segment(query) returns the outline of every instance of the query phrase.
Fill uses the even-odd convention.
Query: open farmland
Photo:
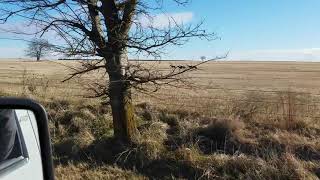
[[[67,66],[78,66],[76,61],[52,61],[34,62],[8,61],[2,60],[0,64],[0,93],[6,95],[28,96],[36,99],[43,103],[48,111],[55,156],[57,179],[163,179],[188,178],[201,179],[319,179],[320,172],[320,63],[284,62],[211,62],[203,65],[196,71],[186,74],[182,78],[188,79],[188,84],[179,88],[167,86],[150,95],[140,94],[134,91],[134,102],[136,106],[136,115],[140,125],[141,137],[135,146],[120,152],[111,141],[112,123],[109,109],[102,105],[99,99],[90,99],[83,97],[89,94],[84,85],[89,81],[100,81],[101,73],[88,75],[62,83],[61,81],[67,77],[70,70]],[[172,70],[170,65],[191,65],[196,63],[191,61],[171,62],[140,62],[147,66],[166,71]]]
[[[188,74],[184,75],[185,78],[189,78],[190,82],[195,83],[196,88],[191,91],[186,90],[182,92],[189,95],[204,94],[214,95],[220,92],[231,91],[236,92],[249,90],[274,91],[289,91],[302,92],[320,94],[320,63],[286,62],[211,62],[201,66],[199,70]],[[81,84],[77,83],[77,78],[66,83],[61,83],[62,80],[67,77],[71,70],[66,66],[77,67],[78,63],[74,61],[46,61],[40,62],[26,61],[0,60],[0,66],[1,74],[0,87],[8,89],[18,93],[17,87],[22,83],[24,77],[35,80],[41,79],[50,81],[53,89],[61,89],[66,88],[81,89]],[[165,62],[140,62],[147,66],[157,68],[163,71],[171,70],[170,65],[193,64],[196,62],[186,61],[173,61]],[[96,76],[86,76],[82,79],[95,79]],[[41,82],[37,80],[35,85],[42,86]],[[171,92],[173,91],[162,90],[162,92]]]
[[[245,102],[248,96],[259,96],[253,101],[262,101],[269,104],[278,106],[282,104],[280,97],[286,94],[302,97],[304,102],[296,105],[298,109],[311,109],[317,108],[318,102],[320,95],[320,63],[286,62],[210,62],[200,67],[199,70],[185,74],[181,77],[189,82],[185,85],[181,85],[177,88],[170,86],[163,86],[160,90],[155,93],[149,93],[152,95],[141,94],[134,92],[135,103],[148,102],[156,106],[175,108],[190,108],[197,111],[207,111],[212,112],[214,105],[222,105],[228,102]],[[34,91],[34,93],[39,93],[46,97],[58,97],[62,98],[67,97],[73,97],[78,98],[82,96],[86,97],[89,93],[85,85],[92,81],[103,82],[104,80],[101,75],[93,74],[85,75],[63,83],[61,81],[65,79],[72,70],[70,67],[77,67],[80,63],[73,61],[50,61],[38,62],[0,61],[0,90],[12,93],[20,94],[24,91]],[[171,61],[167,62],[138,62],[155,69],[159,69],[164,72],[171,70],[170,65],[192,65],[196,63],[189,61]]]

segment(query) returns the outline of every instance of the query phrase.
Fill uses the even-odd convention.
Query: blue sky
[[[171,3],[166,3],[165,12],[185,23],[195,23],[205,19],[205,24],[204,28],[217,33],[222,39],[210,42],[193,39],[189,43],[182,47],[168,48],[168,53],[162,57],[168,59],[198,59],[203,55],[209,58],[229,52],[228,60],[279,60],[320,61],[320,0],[192,0],[191,4],[184,7],[178,7]],[[4,40],[0,40],[0,57],[22,57],[23,53],[24,43]],[[163,23],[163,14],[157,14],[158,18],[158,23]],[[0,38],[8,35],[0,32]]]

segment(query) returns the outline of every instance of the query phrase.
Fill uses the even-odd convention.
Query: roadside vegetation
[[[2,79],[3,83],[11,82],[11,85],[1,86],[0,96],[20,96],[33,98],[43,104],[48,112],[50,130],[52,139],[56,176],[58,180],[93,179],[320,179],[320,113],[317,108],[320,101],[319,97],[308,93],[292,93],[290,89],[271,93],[267,91],[249,91],[241,93],[233,93],[229,91],[216,91],[193,89],[189,90],[179,89],[179,94],[173,87],[161,90],[153,96],[134,96],[135,115],[140,133],[130,146],[120,143],[113,138],[113,127],[111,109],[99,99],[84,98],[83,90],[76,90],[78,81],[61,84],[58,80],[64,76],[52,76],[56,71],[54,66],[45,73],[41,67],[47,62],[39,62],[28,66],[28,70],[18,69],[15,62],[8,65],[8,73],[20,70],[22,75],[11,79]],[[207,78],[197,82],[205,85],[211,77],[209,70],[222,68],[217,66],[228,66],[224,64],[214,64],[205,71]],[[241,88],[241,84],[236,84],[225,79],[221,84],[233,85]],[[240,71],[241,63],[234,72],[245,72],[249,74],[254,72],[246,67],[246,71]],[[226,77],[230,74],[226,70],[222,72]],[[200,72],[192,75],[197,77],[205,72]],[[270,81],[265,80],[264,84],[268,85]],[[219,76],[219,72],[215,71],[215,76]],[[255,79],[259,79],[259,75],[255,75]],[[260,87],[265,90],[269,89]]]
[[[20,95],[35,98],[43,104],[48,112],[50,130],[52,138],[55,168],[57,179],[189,179],[320,179],[320,128],[319,119],[312,117],[318,115],[316,109],[312,111],[296,107],[295,104],[305,103],[311,97],[287,92],[280,93],[270,99],[280,105],[276,114],[272,105],[264,103],[260,99],[267,98],[264,93],[245,93],[240,98],[244,101],[227,101],[223,103],[213,103],[203,112],[197,112],[197,108],[190,108],[186,106],[166,107],[160,106],[156,103],[140,102],[135,104],[135,116],[137,120],[140,134],[130,146],[119,143],[113,137],[113,127],[111,110],[98,99],[86,99],[82,97],[54,96],[44,96],[47,84],[43,83],[43,87],[35,87],[26,83]],[[2,95],[10,95],[10,92],[1,92]]]
[[[81,177],[85,179],[104,178],[143,179],[236,179],[316,179],[320,177],[320,145],[318,139],[320,135],[320,127],[316,122],[304,123],[305,119],[286,122],[290,119],[283,118],[276,123],[273,119],[269,121],[252,118],[245,119],[238,115],[232,119],[233,114],[225,118],[220,118],[203,116],[195,112],[183,111],[171,111],[167,109],[158,109],[151,104],[144,103],[136,105],[136,116],[139,120],[140,137],[129,147],[118,144],[112,137],[112,117],[100,117],[101,111],[111,111],[96,103],[92,102],[88,104],[84,102],[73,103],[55,100],[46,104],[51,120],[51,132],[53,136],[56,171],[58,179],[77,179]],[[238,107],[245,111],[250,111],[247,106]]]

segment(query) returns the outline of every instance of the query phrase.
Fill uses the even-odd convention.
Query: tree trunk
[[[41,48],[38,49],[40,50],[38,50],[36,55],[37,59],[37,61],[40,61],[41,55]]]
[[[114,133],[115,138],[128,143],[132,142],[138,133],[136,123],[134,116],[134,110],[132,102],[132,98],[130,88],[128,82],[124,80],[125,71],[123,67],[127,60],[127,54],[122,52],[112,56],[109,60],[107,65],[109,77],[109,95],[112,112],[113,119]]]

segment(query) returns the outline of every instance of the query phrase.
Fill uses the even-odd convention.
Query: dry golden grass
[[[205,85],[217,88],[242,89],[280,90],[287,91],[289,88],[295,91],[311,92],[316,93],[320,93],[320,80],[319,73],[320,63],[288,62],[213,62],[202,65],[199,71],[186,75],[185,77],[192,77],[197,84]],[[62,80],[71,71],[65,66],[77,66],[78,63],[74,61],[45,61],[41,62],[27,61],[1,60],[0,63],[1,82],[19,82],[24,70],[27,70],[28,74],[32,74],[43,75],[49,79]],[[154,68],[159,68],[164,71],[170,68],[170,64],[176,65],[179,64],[195,64],[195,62],[186,61],[178,62],[161,62],[141,62],[147,65],[146,66]]]
[[[136,116],[141,134],[134,145],[127,147],[112,140],[112,121],[109,108],[103,105],[99,99],[87,99],[82,97],[86,92],[80,83],[94,78],[88,76],[61,83],[70,71],[63,65],[76,66],[76,62],[70,61],[48,62],[34,62],[0,61],[0,95],[28,96],[36,99],[44,105],[48,112],[53,145],[57,179],[195,179],[320,179],[320,173],[320,76],[320,63],[270,62],[214,62],[206,64],[197,71],[185,75],[193,84],[192,88],[183,88],[165,87],[151,97],[134,92],[134,101],[136,105]],[[156,67],[166,72],[171,64],[194,64],[194,62],[143,62],[145,66]]]
[[[127,179],[128,180],[143,180],[147,179],[147,178],[141,175],[137,175],[136,173],[129,171],[124,170],[117,167],[107,166],[98,167],[100,166],[94,166],[91,164],[74,164],[70,163],[64,166],[62,165],[57,166],[55,170],[56,170],[56,177],[57,179],[66,180],[64,179],[71,180],[107,180],[116,179],[123,180]]]

